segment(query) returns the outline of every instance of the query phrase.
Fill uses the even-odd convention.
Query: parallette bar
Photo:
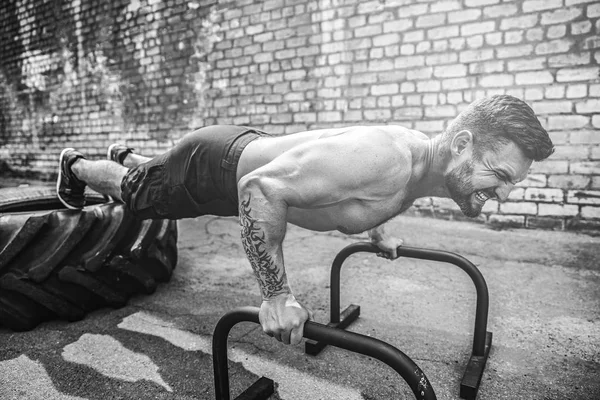
[[[313,340],[365,355],[379,360],[391,367],[406,381],[415,395],[416,399],[423,400],[434,400],[436,397],[432,387],[424,373],[409,357],[393,346],[377,339],[312,322],[306,322],[304,329],[304,337]],[[259,309],[255,307],[244,307],[232,311],[226,314],[218,321],[213,334],[213,360],[215,384],[215,394],[217,400],[230,400],[227,352],[227,340],[231,328],[240,322],[248,322],[259,323],[258,313]],[[255,397],[243,397],[247,400],[265,400],[270,394],[263,392]],[[264,382],[263,378],[258,380]]]

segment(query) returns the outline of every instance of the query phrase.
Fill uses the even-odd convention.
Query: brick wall
[[[280,134],[321,127],[396,123],[434,135],[441,132],[452,118],[474,99],[504,92],[525,99],[534,109],[556,145],[556,153],[547,161],[534,164],[529,178],[515,189],[507,203],[488,202],[481,220],[496,224],[559,229],[600,229],[600,2],[581,0],[451,0],[429,1],[389,0],[364,1],[354,0],[219,0],[122,0],[110,2],[9,0],[0,5],[2,58],[0,76],[0,156],[13,171],[52,175],[59,149],[66,143],[83,149],[87,154],[102,156],[106,145],[118,139],[151,154],[164,150],[191,128],[208,124],[247,124]],[[460,218],[457,208],[450,200],[433,198],[417,201],[413,213]]]

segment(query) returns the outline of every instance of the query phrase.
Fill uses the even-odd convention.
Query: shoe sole
[[[56,187],[56,191],[58,199],[60,200],[63,205],[69,209],[78,210],[82,209],[77,207],[72,206],[66,202],[66,201],[61,198],[59,190],[60,186],[60,183],[62,179],[62,165],[64,156],[66,152],[71,151],[76,149],[72,148],[66,148],[64,149],[63,149],[59,157],[58,179],[57,180]]]
[[[110,144],[107,150],[107,160],[115,162],[121,165],[123,165],[113,158],[112,157],[112,149],[120,144],[117,143]],[[108,202],[116,200],[111,196],[107,195],[106,195],[104,195],[105,198]]]
[[[111,156],[112,150],[115,147],[119,145],[120,144],[114,143],[110,145],[107,150],[107,159],[111,161],[117,162],[118,164],[118,161],[113,159]]]

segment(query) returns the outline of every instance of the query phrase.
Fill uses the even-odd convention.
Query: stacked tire
[[[92,193],[87,194],[87,206],[82,210],[71,210],[64,208],[56,196],[54,188],[44,187],[0,189],[0,326],[19,331],[32,329],[41,322],[57,318],[69,321],[80,320],[90,311],[107,306],[117,308],[125,305],[131,296],[142,293],[149,294],[154,292],[158,283],[169,280],[177,261],[177,221],[165,220],[136,220],[121,203],[105,201],[102,196]]]

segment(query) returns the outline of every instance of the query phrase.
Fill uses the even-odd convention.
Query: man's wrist
[[[271,301],[279,297],[284,296],[293,295],[293,294],[290,287],[286,285],[283,289],[274,293],[270,293],[266,296],[263,291],[262,300],[264,302],[266,302]]]

